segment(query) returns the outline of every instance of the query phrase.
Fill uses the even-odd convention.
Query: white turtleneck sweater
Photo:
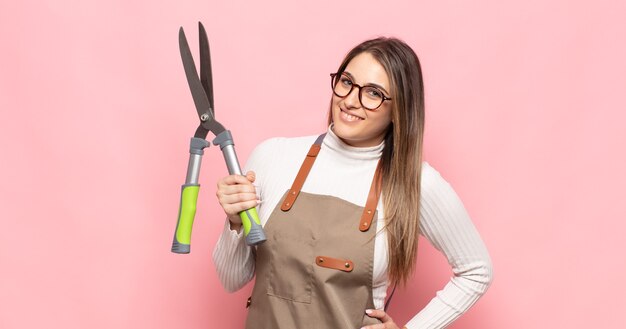
[[[429,303],[405,325],[409,329],[445,328],[467,310],[486,292],[492,281],[493,273],[490,257],[484,244],[458,196],[448,182],[426,162],[422,162],[422,178],[419,232],[435,247],[445,255],[452,268],[453,275],[448,283]],[[377,163],[382,153],[384,143],[371,147],[353,147],[346,144],[333,133],[331,125],[323,142],[322,147],[302,189],[304,192],[334,196],[364,207]],[[272,138],[261,143],[253,150],[243,172],[252,171],[256,173],[255,185],[260,187],[262,203],[256,208],[263,226],[287,189],[289,189],[307,153],[317,136],[308,136],[295,138]],[[231,230],[227,219],[224,229],[213,251],[213,260],[223,286],[230,292],[239,290],[254,277],[255,270],[255,260],[250,248],[245,243],[242,232]],[[383,309],[388,287],[387,269],[388,259],[386,235],[382,229],[383,206],[381,198],[377,208],[379,214],[377,225],[378,233],[375,242],[373,277],[373,292],[374,304],[377,309]]]

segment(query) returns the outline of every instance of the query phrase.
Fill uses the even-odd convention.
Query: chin
[[[358,133],[349,127],[340,122],[334,121],[333,128],[333,132],[344,142],[349,145],[355,146],[354,145],[354,143],[359,141],[358,140],[354,138],[357,137]]]

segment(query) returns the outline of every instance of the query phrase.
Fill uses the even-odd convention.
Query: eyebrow
[[[363,86],[373,86],[378,88],[385,92],[385,93],[389,95],[390,94],[385,88],[378,84],[374,83],[367,83],[367,84]],[[343,73],[344,73],[349,76],[352,80],[355,80],[353,75],[349,72],[344,70]]]

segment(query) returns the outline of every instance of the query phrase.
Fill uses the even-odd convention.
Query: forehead
[[[351,74],[355,80],[355,83],[360,84],[366,84],[370,83],[377,84],[389,91],[390,83],[389,78],[383,66],[369,53],[364,52],[352,58],[346,67],[345,71]]]

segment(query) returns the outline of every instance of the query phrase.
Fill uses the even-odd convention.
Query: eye
[[[382,99],[384,95],[383,94],[381,91],[374,87],[365,87],[364,90],[365,88],[364,92],[367,97],[373,99]]]
[[[350,87],[352,84],[353,83],[351,79],[345,76],[341,76],[340,81],[341,84],[345,86]]]

